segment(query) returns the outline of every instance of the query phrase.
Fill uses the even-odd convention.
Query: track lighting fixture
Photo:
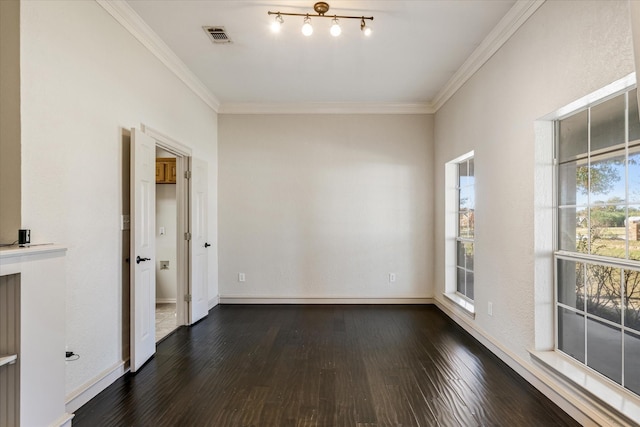
[[[313,7],[316,14],[306,14],[268,11],[268,15],[276,15],[271,27],[273,32],[279,32],[284,22],[283,16],[299,16],[304,17],[302,29],[302,33],[306,36],[310,36],[313,32],[313,28],[311,24],[311,17],[326,18],[332,18],[330,30],[330,34],[335,37],[337,37],[342,33],[342,29],[339,23],[339,19],[360,19],[360,28],[363,34],[368,37],[373,33],[371,27],[365,24],[365,20],[374,20],[373,16],[346,16],[334,15],[324,16],[329,9],[329,4],[325,2],[316,2]]]
[[[365,23],[364,19],[362,19],[361,22],[360,28],[364,35],[368,37],[372,34],[372,30],[371,27],[367,26]]]
[[[279,32],[280,32],[282,25],[284,22],[284,21],[281,15],[278,13],[274,21],[271,26],[271,30],[276,33]]]
[[[309,16],[308,15],[304,18],[304,22],[302,28],[302,34],[306,36],[310,36],[313,32],[313,28],[311,24],[311,20]]]
[[[334,17],[333,21],[332,19],[332,24],[330,30],[330,34],[335,37],[339,36],[340,35],[342,31],[340,26],[338,22],[338,19]]]

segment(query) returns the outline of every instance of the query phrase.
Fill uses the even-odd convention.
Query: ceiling
[[[203,84],[224,109],[234,105],[285,104],[294,105],[332,103],[337,104],[399,104],[432,105],[460,68],[508,13],[516,2],[512,0],[386,1],[379,0],[331,1],[328,14],[374,16],[374,21],[366,21],[373,29],[373,35],[367,38],[361,33],[359,20],[341,19],[342,35],[336,38],[329,34],[330,19],[312,18],[314,33],[308,38],[301,34],[302,17],[284,17],[282,32],[275,34],[269,28],[275,17],[267,15],[267,11],[313,13],[313,1],[253,1],[128,0],[128,4]],[[232,44],[213,44],[202,26],[224,26]]]

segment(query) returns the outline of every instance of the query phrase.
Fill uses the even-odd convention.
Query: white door
[[[131,353],[130,368],[132,372],[136,372],[155,352],[155,301],[156,297],[155,276],[155,140],[139,131],[132,128],[131,137],[131,249],[130,255],[131,275],[131,291],[130,300],[131,314],[130,321]]]
[[[189,323],[194,323],[208,314],[208,258],[207,249],[209,245],[207,240],[208,190],[207,182],[208,176],[208,164],[203,160],[191,158],[190,199],[190,227],[191,231],[190,254],[190,288],[191,300],[189,312]]]

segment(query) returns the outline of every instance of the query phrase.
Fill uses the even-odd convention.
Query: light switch
[[[160,269],[163,270],[168,270],[169,268],[169,261],[160,261]]]
[[[160,227],[159,230],[159,234],[161,235],[165,235],[165,227]]]

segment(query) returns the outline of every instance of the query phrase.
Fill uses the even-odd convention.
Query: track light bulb
[[[311,24],[311,20],[310,20],[309,16],[306,16],[304,20],[304,23],[302,27],[302,31],[303,35],[308,36],[312,35],[313,31],[313,28]]]
[[[338,37],[341,33],[341,28],[336,17],[334,17],[334,19],[332,21],[332,25],[330,29],[330,34],[335,37]]]
[[[364,18],[362,18],[361,23],[361,30],[366,37],[368,37],[372,34],[372,30],[371,27],[367,26],[365,23]]]
[[[284,21],[281,15],[278,13],[273,23],[271,24],[271,28],[272,32],[276,33],[280,32],[282,25]]]

